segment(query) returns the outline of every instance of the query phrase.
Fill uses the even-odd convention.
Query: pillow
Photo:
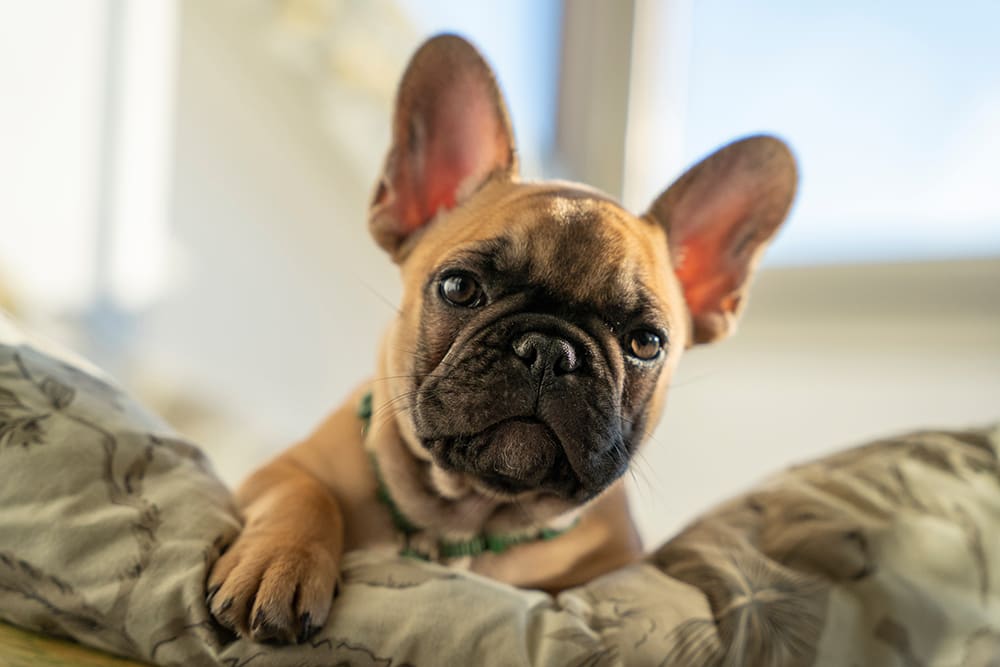
[[[989,664],[1000,652],[1000,477],[997,430],[926,432],[867,445],[784,473],[710,513],[641,562],[554,597],[540,592],[521,590],[470,574],[385,553],[356,551],[345,556],[343,588],[326,627],[306,645],[278,647],[236,639],[212,621],[204,602],[207,568],[241,525],[228,495],[200,451],[140,407],[97,370],[60,352],[45,351],[0,319],[0,618],[17,626],[67,638],[123,656],[163,665],[392,665],[417,664],[498,665]]]

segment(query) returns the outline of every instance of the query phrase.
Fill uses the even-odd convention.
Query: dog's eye
[[[482,304],[483,290],[477,281],[469,275],[460,273],[455,273],[446,276],[440,281],[439,292],[442,298],[452,305],[471,308]]]
[[[641,360],[652,360],[658,356],[662,348],[662,341],[660,335],[650,330],[641,329],[635,331],[630,334],[627,341],[630,354]]]

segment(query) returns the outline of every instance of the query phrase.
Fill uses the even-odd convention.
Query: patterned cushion
[[[10,323],[0,320],[0,618],[16,625],[63,637],[134,659],[166,665],[452,665],[996,665],[1000,650],[1000,477],[997,430],[919,433],[867,445],[786,472],[703,517],[642,562],[553,598],[540,592],[519,590],[466,573],[373,551],[347,555],[343,590],[326,628],[306,646],[274,647],[234,639],[211,621],[203,601],[207,567],[240,526],[227,493],[197,448],[180,439],[158,419],[144,411],[95,369],[25,339]]]

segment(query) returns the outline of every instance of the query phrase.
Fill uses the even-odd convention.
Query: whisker
[[[662,504],[667,502],[662,490],[664,482],[655,469],[641,452],[636,452],[633,457],[630,463],[630,469],[642,477],[643,485],[636,484],[637,491],[647,493],[647,499],[657,504]]]
[[[394,313],[401,315],[404,312],[398,306],[382,294],[372,285],[362,278],[355,276],[358,282],[368,291],[389,307]]]

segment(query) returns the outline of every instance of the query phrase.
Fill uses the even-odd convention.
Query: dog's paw
[[[274,537],[243,534],[215,563],[208,578],[206,602],[212,615],[223,625],[239,635],[260,642],[293,643],[306,641],[325,624],[335,595],[339,564],[327,549],[317,544],[292,544]]]

